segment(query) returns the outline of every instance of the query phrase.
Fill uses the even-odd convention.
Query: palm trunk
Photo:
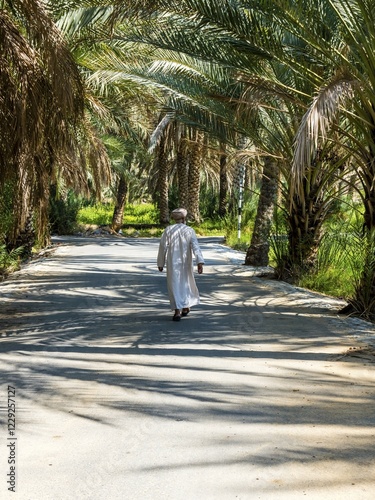
[[[188,205],[189,185],[188,172],[188,164],[187,145],[186,136],[182,135],[178,144],[177,159],[178,186],[179,203],[180,207],[186,208]]]
[[[333,198],[324,197],[320,189],[320,182],[317,178],[313,183],[310,170],[303,181],[304,185],[303,193],[298,195],[294,195],[292,200],[290,212],[287,219],[288,227],[288,254],[284,263],[282,277],[286,279],[296,280],[303,272],[311,272],[316,268],[318,251],[322,236],[322,226]]]
[[[256,218],[250,246],[247,251],[245,262],[246,265],[259,266],[267,266],[269,262],[270,233],[277,193],[277,176],[278,172],[277,165],[274,159],[270,157],[266,157],[264,164],[261,186]]]
[[[160,224],[168,224],[169,220],[168,193],[169,195],[168,169],[167,154],[165,150],[165,140],[166,139],[162,138],[159,145],[158,164],[158,177],[157,184],[158,206],[160,214],[159,218]]]
[[[117,189],[116,202],[113,215],[111,227],[117,232],[122,228],[123,222],[124,209],[126,204],[126,200],[128,191],[128,184],[124,173],[120,173]]]
[[[345,313],[354,312],[372,321],[375,321],[375,159],[370,149],[369,156],[373,159],[368,162],[368,168],[362,172],[361,178],[364,192],[364,219],[362,241],[362,249],[364,249],[364,260],[363,265],[359,279],[356,280],[354,297],[349,300],[349,308],[344,308]]]
[[[13,207],[12,221],[8,228],[5,238],[6,244],[9,251],[22,246],[24,249],[23,253],[27,255],[31,254],[32,248],[36,241],[36,237],[34,223],[34,185],[35,183],[30,171],[23,167],[23,165],[19,167],[18,175],[12,183]]]
[[[219,216],[223,217],[227,215],[228,209],[228,183],[227,160],[226,147],[225,143],[221,143],[220,166],[220,176],[219,199]]]
[[[199,224],[200,222],[200,212],[199,208],[200,194],[200,161],[201,157],[202,137],[198,134],[197,134],[195,143],[193,145],[191,151],[189,166],[189,172],[188,176],[189,184],[188,215],[191,220]]]
[[[238,199],[239,199],[240,186],[243,184],[244,172],[246,177],[246,173],[247,169],[246,162],[240,157],[236,162],[234,168],[232,177],[232,181],[234,194],[229,201],[229,205],[228,209],[232,212],[235,212]],[[238,151],[244,150],[246,146],[246,136],[240,136],[238,141],[237,148]]]

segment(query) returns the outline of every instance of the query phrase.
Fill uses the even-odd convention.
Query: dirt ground
[[[202,303],[179,323],[173,322],[167,296],[165,273],[159,273],[156,266],[158,239],[99,237],[56,238],[54,250],[29,263],[0,285],[0,497],[33,500],[68,499],[193,500],[259,499],[263,500],[330,499],[373,500],[375,489],[375,425],[374,324],[336,314],[344,302],[262,277],[268,270],[243,267],[243,254],[227,249],[217,237],[199,239],[206,262],[203,275],[196,277]],[[11,400],[15,399],[15,431],[6,410]],[[15,493],[8,489],[11,485],[13,454],[15,458]]]

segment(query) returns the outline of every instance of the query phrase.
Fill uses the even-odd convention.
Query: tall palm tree
[[[189,184],[188,207],[188,217],[194,222],[199,224],[201,219],[199,207],[200,183],[200,179],[201,167],[200,163],[201,157],[201,152],[203,145],[203,137],[201,133],[197,132],[196,131],[190,154],[189,169],[189,175],[188,180]]]
[[[61,34],[45,8],[43,3],[37,0],[3,1],[3,7],[0,11],[0,128],[0,188],[4,187],[5,183],[11,183],[14,190],[14,220],[13,227],[8,237],[9,245],[14,246],[20,233],[24,228],[30,212],[35,209],[39,223],[37,228],[39,239],[43,242],[46,233],[47,217],[49,183],[58,162],[62,165],[66,176],[78,177],[75,171],[78,162],[76,134],[83,117],[83,87],[80,75],[69,50]]]
[[[188,151],[188,145],[187,130],[184,124],[180,124],[179,129],[178,146],[176,158],[176,165],[178,180],[178,191],[179,205],[182,207],[187,207],[188,205],[189,186],[188,173],[189,169],[188,160],[189,156]]]
[[[270,235],[276,201],[277,189],[278,168],[277,161],[269,156],[264,157],[264,165],[262,175],[262,181],[254,228],[249,248],[247,250],[245,261],[245,265],[262,266],[268,266],[269,262]]]
[[[373,2],[366,0],[341,0],[335,1],[327,0],[326,5],[330,10],[334,22],[328,23],[320,17],[320,23],[327,32],[338,34],[334,42],[321,37],[315,45],[315,56],[326,69],[325,75],[316,81],[316,93],[302,121],[297,138],[297,143],[293,166],[296,182],[297,197],[301,180],[308,170],[314,167],[314,163],[327,139],[338,142],[343,153],[354,168],[360,182],[360,188],[358,193],[362,200],[364,217],[364,239],[375,231],[375,108],[375,35]],[[374,315],[375,275],[373,268],[364,264],[362,284],[357,287],[356,295],[352,301],[355,307],[366,314]],[[314,30],[304,28],[298,35],[311,43]],[[292,21],[287,26],[296,33],[296,27]],[[368,296],[367,305],[363,305],[362,296]],[[315,16],[319,20],[319,12],[315,11]],[[366,289],[372,292],[368,295]]]
[[[227,147],[225,142],[220,142],[220,155],[219,159],[220,165],[220,174],[219,199],[219,203],[218,212],[219,216],[224,217],[228,214],[229,202],[228,198],[229,194],[228,177],[228,156],[226,151]]]

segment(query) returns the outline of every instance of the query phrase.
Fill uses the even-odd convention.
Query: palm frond
[[[296,136],[294,157],[292,167],[292,172],[297,184],[301,182],[305,169],[310,167],[313,159],[318,148],[319,143],[324,141],[328,129],[339,109],[340,105],[344,103],[353,97],[353,91],[358,85],[358,81],[354,79],[351,75],[337,75],[339,76],[319,91],[308,110],[303,117],[298,131]]]
[[[89,27],[91,28],[95,27],[99,24],[105,24],[113,13],[113,7],[110,6],[106,7],[98,6],[100,7],[89,7],[72,10],[67,11],[60,17],[56,23],[58,27],[67,37],[71,38],[79,34],[83,30]]]

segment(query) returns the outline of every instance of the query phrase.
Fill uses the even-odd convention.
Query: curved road
[[[0,285],[0,498],[30,500],[88,499],[165,500],[214,500],[373,499],[375,494],[375,393],[373,357],[346,356],[347,350],[374,343],[374,326],[361,320],[339,317],[336,313],[342,302],[257,276],[255,270],[241,265],[244,256],[221,245],[218,238],[201,238],[200,243],[206,262],[203,275],[196,277],[203,302],[179,323],[171,322],[165,278],[156,268],[157,239],[95,238],[55,238],[56,250],[30,263]],[[16,424],[14,435],[6,412],[7,402],[15,398]],[[8,491],[15,470],[15,493]]]

